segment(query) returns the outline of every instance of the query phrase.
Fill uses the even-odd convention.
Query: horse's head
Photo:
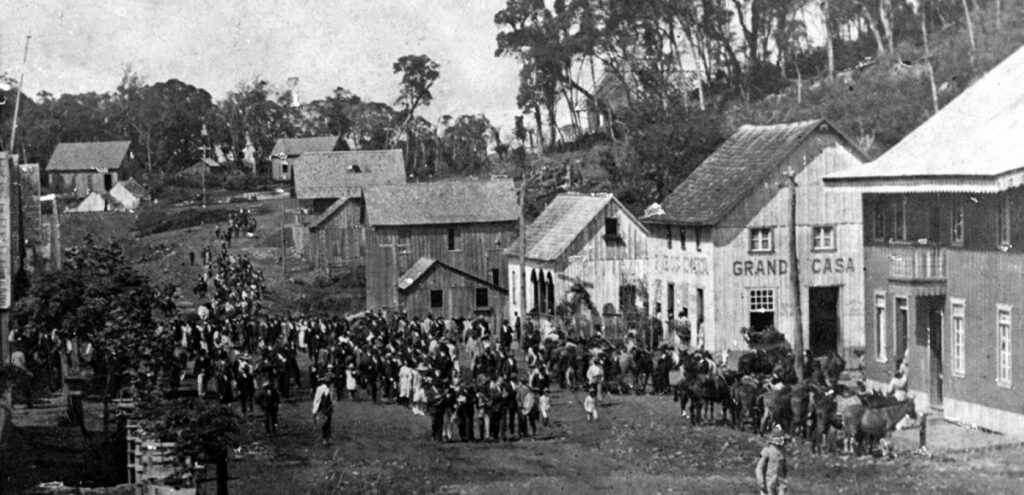
[[[903,402],[904,412],[912,419],[916,420],[918,417],[914,397],[910,397]]]

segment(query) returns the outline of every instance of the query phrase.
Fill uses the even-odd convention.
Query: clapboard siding
[[[535,311],[538,307],[532,280],[535,275],[546,280],[550,276],[553,283],[553,297],[555,305],[567,299],[567,293],[577,284],[585,288],[598,311],[603,313],[607,310],[611,314],[621,314],[620,288],[624,286],[636,286],[639,296],[646,283],[645,279],[647,259],[647,230],[615,200],[611,200],[589,221],[582,227],[565,250],[554,261],[526,260],[527,277],[526,312]],[[509,258],[509,275],[513,280],[511,287],[513,294],[508,313],[511,319],[517,313],[524,314],[519,303],[519,257],[513,254]],[[606,218],[617,218],[619,238],[606,238]],[[638,309],[642,309],[645,301],[637,300]],[[545,303],[545,312],[552,312],[552,308]]]
[[[399,304],[396,279],[422,257],[431,258],[490,282],[492,270],[498,270],[499,286],[507,287],[507,276],[506,258],[501,251],[511,243],[517,232],[517,222],[466,224],[397,227],[374,227],[367,231],[367,308],[394,307]],[[448,229],[454,229],[457,236],[455,250],[448,250]]]
[[[675,317],[682,309],[686,308],[694,325],[698,325],[702,310],[699,306],[698,290],[704,290],[703,322],[705,330],[716,328],[716,321],[712,306],[715,290],[712,268],[715,248],[709,237],[710,228],[699,228],[703,235],[697,236],[697,228],[672,225],[652,225],[648,246],[647,279],[651,314],[657,316],[667,331],[669,316]],[[668,301],[668,285],[673,284],[674,301]],[[671,227],[672,243],[669,247],[668,231]]]
[[[307,247],[307,255],[313,262],[315,271],[328,272],[331,266],[360,266],[365,263],[366,229],[362,222],[364,205],[360,199],[350,199],[321,224],[310,229],[310,237]]]
[[[713,349],[742,345],[740,330],[749,326],[750,304],[749,296],[752,289],[771,289],[775,291],[775,326],[792,340],[794,307],[789,274],[789,240],[790,196],[783,173],[788,170],[797,171],[797,250],[801,287],[802,328],[805,342],[809,342],[810,328],[809,287],[839,286],[838,306],[840,350],[848,357],[864,346],[863,307],[863,247],[862,204],[858,193],[826,189],[821,181],[824,176],[859,165],[860,161],[835,134],[816,134],[793,153],[713,229],[714,255],[712,266],[714,280],[713,319],[706,318],[707,345]],[[750,252],[750,230],[754,228],[771,228],[773,249],[767,253]],[[813,251],[813,228],[830,225],[834,230],[835,250]]]
[[[429,272],[407,290],[401,291],[398,297],[401,307],[410,315],[420,316],[429,314],[446,318],[464,317],[469,318],[480,316],[488,320],[495,329],[501,322],[497,319],[503,317],[507,296],[506,292],[455,272],[436,264]],[[431,291],[442,290],[442,307],[431,306]],[[486,306],[477,306],[476,293],[478,289],[486,290],[488,295]]]

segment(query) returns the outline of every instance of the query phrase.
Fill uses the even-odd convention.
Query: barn
[[[526,227],[526,238],[515,241],[507,250],[511,300],[508,313],[512,319],[521,314],[550,319],[559,307],[571,309],[570,315],[582,315],[591,323],[607,327],[621,323],[624,313],[641,311],[644,302],[640,290],[643,286],[644,269],[647,255],[647,230],[612,194],[592,194],[564,193],[555,197],[536,220]],[[521,272],[526,274],[525,302],[520,300]],[[520,257],[525,244],[525,268],[521,268]]]
[[[518,224],[518,208],[515,187],[510,179],[473,181],[449,181],[370,187],[365,190],[365,223],[368,227],[366,243],[366,281],[367,309],[388,308],[403,311],[412,316],[422,316],[429,313],[435,316],[458,317],[483,316],[498,324],[504,310],[507,287],[505,249],[515,237]]]
[[[685,311],[691,323],[692,344],[716,351],[744,346],[740,329],[762,330],[773,326],[791,340],[795,326],[793,296],[789,275],[790,203],[786,173],[796,174],[796,252],[801,288],[802,326],[807,347],[815,356],[837,351],[849,357],[863,346],[862,296],[864,267],[861,246],[861,211],[859,197],[855,193],[826,190],[821,179],[828,174],[860,166],[865,158],[859,148],[827,121],[814,120],[797,123],[741,127],[681,183],[644,222],[650,230],[648,277],[651,311],[665,322]]]
[[[944,415],[1008,434],[1024,435],[1024,394],[1019,392],[1024,372],[1024,338],[1014,337],[1024,320],[1024,167],[1020,162],[1024,152],[1024,85],[1024,48],[1011,55],[883,155],[867,166],[827,177],[826,182],[837,189],[862,194],[864,255],[866,272],[864,324],[866,331],[865,375],[876,388],[887,384],[900,359],[906,359],[910,389],[920,409],[941,411]]]
[[[406,183],[402,150],[373,150],[368,151],[311,152],[300,155],[294,162],[295,195],[304,209],[312,213],[306,222],[308,229],[308,240],[303,243],[306,257],[311,260],[317,272],[333,272],[360,270],[365,265],[366,235],[364,189],[377,185],[394,185]]]
[[[278,138],[271,153],[271,178],[276,181],[291,181],[293,176],[292,161],[305,152],[328,152],[344,149],[345,143],[337,136],[321,136],[317,137],[291,138]]]
[[[120,171],[130,158],[130,141],[59,143],[46,166],[46,171],[49,175],[51,189],[59,194],[67,194],[79,198],[84,198],[94,191],[102,193],[108,193],[118,181]]]

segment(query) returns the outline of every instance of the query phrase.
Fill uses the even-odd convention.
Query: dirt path
[[[506,443],[436,444],[428,440],[429,420],[392,405],[374,405],[369,402],[340,402],[335,413],[335,445],[326,448],[316,444],[317,432],[311,421],[308,400],[284,405],[280,435],[271,441],[243,447],[241,457],[232,464],[234,493],[452,493],[481,494],[524,493],[756,493],[752,470],[762,443],[760,438],[721,427],[692,428],[678,417],[677,408],[670,398],[614,396],[602,405],[600,421],[588,423],[572,394],[558,391],[553,396],[553,420],[551,427],[539,429],[541,439]],[[804,444],[791,457],[792,493],[923,493],[1018,493],[1016,462],[1024,461],[1024,452],[1018,449],[989,454],[925,459],[906,453],[892,461],[811,456]]]

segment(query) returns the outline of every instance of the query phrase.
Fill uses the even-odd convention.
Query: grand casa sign
[[[732,275],[737,276],[753,276],[786,275],[789,269],[788,261],[780,259],[760,259],[754,260],[735,261],[732,265]],[[855,266],[852,257],[815,257],[810,260],[810,271],[814,274],[822,274],[851,273],[855,271]]]

